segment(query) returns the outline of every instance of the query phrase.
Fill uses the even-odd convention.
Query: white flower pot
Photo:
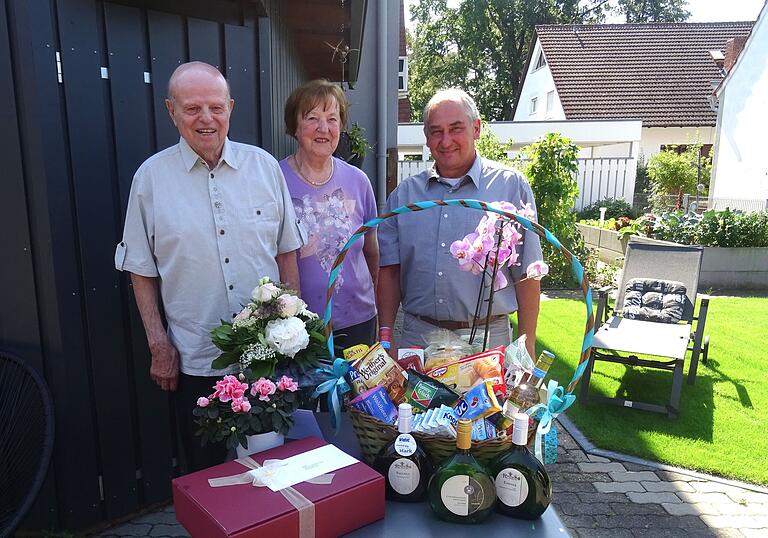
[[[243,448],[239,443],[236,447],[236,450],[238,458],[242,458],[249,455],[267,450],[284,444],[284,435],[276,432],[269,432],[247,436],[247,448]]]

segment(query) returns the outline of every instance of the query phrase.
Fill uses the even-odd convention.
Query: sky
[[[714,22],[737,21],[748,21],[756,19],[765,0],[688,0],[688,4],[687,8],[692,14],[688,22]],[[415,3],[415,0],[405,0],[406,18],[406,25],[411,28],[408,11],[411,4]],[[459,0],[449,0],[449,4],[458,4]],[[609,20],[606,22],[623,22],[620,20]]]

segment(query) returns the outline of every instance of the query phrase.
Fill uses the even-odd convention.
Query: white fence
[[[713,203],[713,208],[717,210],[723,210],[727,208],[734,210],[739,210],[748,212],[768,210],[768,200],[764,199],[744,199],[722,198],[714,198]]]
[[[578,170],[575,177],[579,190],[579,194],[576,201],[575,209],[579,210],[599,200],[607,198],[622,198],[632,205],[636,172],[636,159],[630,157],[612,158],[584,158],[578,159]],[[433,161],[398,161],[398,182],[429,168],[433,165]]]

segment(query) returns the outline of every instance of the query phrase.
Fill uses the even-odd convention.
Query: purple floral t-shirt
[[[322,317],[326,306],[328,277],[335,259],[346,242],[360,225],[378,215],[370,181],[362,171],[334,157],[334,173],[327,183],[319,187],[309,185],[296,174],[285,159],[279,163],[286,179],[305,244],[299,251],[298,266],[300,276],[302,298],[311,310]],[[333,298],[332,320],[335,328],[343,328],[367,321],[376,315],[375,300],[371,276],[362,251],[364,237],[355,242],[346,255]]]

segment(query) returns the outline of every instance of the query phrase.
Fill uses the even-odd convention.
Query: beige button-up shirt
[[[211,343],[210,332],[222,319],[229,320],[248,302],[252,290],[263,275],[279,281],[276,255],[298,249],[302,244],[291,199],[282,173],[276,160],[263,149],[226,140],[219,163],[212,171],[184,140],[178,144],[156,154],[143,163],[134,176],[128,203],[123,239],[116,248],[115,263],[117,269],[148,277],[159,277],[161,294],[171,340],[181,355],[181,372],[191,375],[209,376],[221,373],[210,368],[211,361],[218,356],[219,350]]]

